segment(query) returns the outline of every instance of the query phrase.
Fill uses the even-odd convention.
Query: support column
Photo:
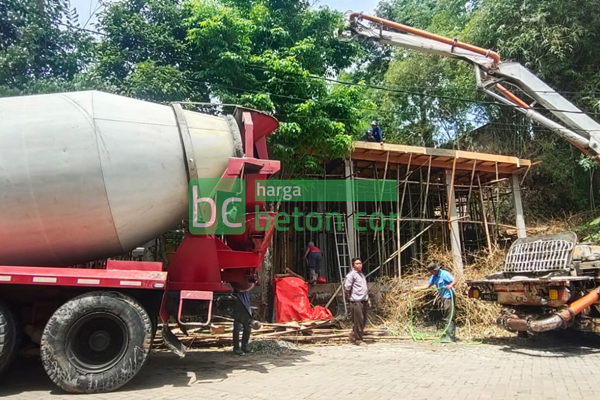
[[[354,194],[354,187],[352,183],[354,178],[353,163],[352,159],[344,160],[345,164],[345,176],[350,184],[346,186],[346,217],[347,215],[346,223],[346,227],[348,243],[348,248],[351,259],[358,256],[356,246],[356,236],[355,238],[356,230],[353,222],[354,220],[355,209]]]
[[[512,189],[515,208],[516,222],[518,238],[526,238],[526,228],[524,218],[523,208],[522,204],[520,188],[520,177],[516,174],[512,174]]]
[[[446,186],[448,198],[449,225],[451,246],[453,257],[453,264],[456,274],[462,275],[464,270],[463,266],[461,245],[458,218],[456,206],[456,202],[453,187],[454,176],[453,171],[446,170]]]

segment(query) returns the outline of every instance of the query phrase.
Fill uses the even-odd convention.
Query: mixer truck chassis
[[[97,92],[79,92],[51,95],[27,96],[0,100],[0,134],[7,158],[32,164],[25,167],[1,170],[0,189],[4,196],[0,216],[0,238],[9,243],[0,250],[0,372],[5,371],[23,347],[39,345],[42,363],[49,377],[58,386],[69,393],[100,393],[112,391],[124,385],[139,372],[148,357],[158,326],[162,324],[162,338],[169,349],[183,358],[187,349],[170,330],[169,323],[175,323],[186,334],[185,316],[192,316],[209,325],[214,312],[235,317],[243,323],[252,323],[252,317],[232,291],[250,290],[258,281],[258,273],[274,232],[274,213],[266,211],[265,202],[254,198],[254,181],[266,179],[279,170],[279,161],[268,160],[266,137],[279,127],[276,119],[264,113],[240,107],[228,116],[205,115],[183,110],[180,104],[164,106]],[[188,181],[206,177],[220,180],[241,179],[246,183],[245,213],[245,232],[219,236],[186,234],[168,263],[109,259],[126,252],[169,229],[189,215]],[[173,191],[174,199],[146,189],[153,179]],[[94,260],[105,260],[104,267],[96,269],[73,267]],[[79,182],[69,167],[78,168],[85,179]],[[53,162],[40,169],[40,157],[50,157]],[[12,231],[20,229],[28,235],[26,241]],[[40,120],[49,131],[39,137]],[[140,187],[140,195],[133,198],[131,186]],[[50,165],[65,176],[49,175]],[[48,152],[32,154],[46,145]],[[118,175],[114,168],[128,166]],[[20,218],[20,224],[13,224],[14,217]],[[30,175],[35,170],[42,176]]]

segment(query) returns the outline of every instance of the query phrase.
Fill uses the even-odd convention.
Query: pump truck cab
[[[267,114],[237,106],[232,115],[215,116],[185,110],[178,104],[166,106],[95,91],[0,98],[0,295],[0,372],[7,370],[23,342],[39,343],[43,366],[53,382],[69,393],[109,392],[122,386],[137,374],[146,361],[158,324],[162,324],[162,336],[169,347],[182,357],[186,349],[169,329],[168,322],[173,319],[185,331],[184,315],[193,315],[208,325],[214,308],[248,323],[252,318],[231,291],[252,289],[273,233],[273,213],[266,212],[264,203],[253,198],[254,181],[266,178],[279,170],[279,161],[269,160],[265,138],[278,128],[278,121]],[[246,228],[242,234],[217,236],[186,234],[168,263],[113,260],[180,225],[189,215],[189,181],[196,178],[211,178],[226,185],[229,179],[242,178],[247,186],[244,213]],[[106,260],[100,268],[76,267],[97,260]],[[206,198],[215,193],[201,193]]]
[[[577,236],[570,231],[555,235],[519,238],[510,248],[503,272],[489,276],[482,280],[469,282],[469,297],[502,304],[504,308],[498,320],[499,325],[511,331],[535,333],[568,327],[600,333],[600,247],[590,243],[577,243]],[[587,115],[520,64],[512,62],[503,62],[496,52],[374,16],[353,12],[343,35],[461,60],[471,64],[474,68],[478,88],[501,103],[506,104],[559,135],[588,155],[600,162],[600,124]],[[511,86],[518,88],[530,98],[531,102],[524,101],[509,90]]]

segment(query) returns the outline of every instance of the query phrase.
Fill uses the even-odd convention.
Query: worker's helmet
[[[373,126],[377,126],[378,125],[377,121],[372,121],[371,124]]]
[[[441,268],[439,264],[432,262],[427,266],[427,270],[432,273],[437,273],[440,269]]]

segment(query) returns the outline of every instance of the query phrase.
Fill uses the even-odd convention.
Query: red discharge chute
[[[308,298],[308,285],[304,280],[294,277],[285,277],[281,278],[275,278],[275,294],[276,322],[306,321],[313,320],[327,320],[333,318],[331,311],[329,309],[319,306],[312,307]]]

